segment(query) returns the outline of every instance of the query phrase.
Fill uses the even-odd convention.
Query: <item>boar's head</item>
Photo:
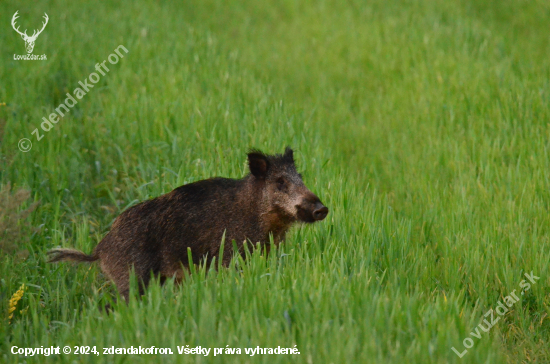
[[[293,150],[287,146],[284,154],[267,155],[257,150],[250,151],[248,155],[249,168],[252,175],[255,179],[255,183],[262,187],[262,199],[268,206],[269,212],[275,212],[290,220],[311,223],[322,220],[328,215],[328,208],[324,206],[320,199],[305,186],[302,180],[302,176],[297,172],[293,156]]]

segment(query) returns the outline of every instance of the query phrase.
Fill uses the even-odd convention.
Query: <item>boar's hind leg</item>
[[[128,302],[130,287],[130,274],[133,270],[137,281],[140,295],[144,294],[145,290],[149,283],[152,274],[158,275],[160,271],[161,259],[157,241],[143,237],[135,237],[127,239],[117,234],[108,234],[97,247],[96,251],[99,256],[101,269],[115,284],[121,296]]]
[[[128,302],[130,289],[130,274],[133,267],[127,264],[121,265],[112,265],[102,260],[101,263],[101,268],[106,275],[113,281],[122,297]],[[158,271],[148,264],[146,265],[141,265],[136,261],[133,265],[136,278],[138,282],[139,292],[140,296],[144,294],[151,278],[151,273],[158,275]]]
[[[129,271],[125,267],[121,267],[113,266],[111,262],[107,259],[101,259],[100,266],[105,275],[109,277],[113,282],[116,286],[121,296],[128,302],[129,296],[129,286],[130,288],[129,279]]]

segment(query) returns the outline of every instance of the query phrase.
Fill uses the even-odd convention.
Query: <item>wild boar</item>
[[[328,209],[304,184],[301,176],[296,169],[292,150],[288,146],[283,154],[267,155],[257,150],[252,150],[247,154],[250,173],[241,179],[233,179],[216,177],[183,185],[164,195],[138,204],[124,211],[114,222],[109,232],[89,255],[74,249],[54,249],[48,252],[51,257],[50,262],[70,261],[83,262],[99,261],[101,269],[116,285],[121,295],[128,301],[130,274],[132,266],[140,283],[140,294],[147,286],[152,274],[162,280],[173,277],[181,281],[183,270],[189,267],[188,248],[191,252],[193,263],[198,265],[202,259],[211,262],[214,257],[221,260],[223,265],[227,266],[233,254],[233,239],[242,255],[245,240],[268,247],[271,234],[276,245],[284,240],[288,230],[296,222],[311,223],[322,220],[328,215]],[[224,233],[225,241],[222,257],[218,257]]]

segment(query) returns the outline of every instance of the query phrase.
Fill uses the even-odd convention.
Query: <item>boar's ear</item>
[[[262,179],[266,177],[269,166],[269,162],[267,156],[261,152],[256,150],[251,150],[248,154],[248,160],[250,171],[255,177]]]
[[[285,161],[292,163],[294,163],[293,152],[293,151],[288,145],[285,149],[285,152],[283,156]]]

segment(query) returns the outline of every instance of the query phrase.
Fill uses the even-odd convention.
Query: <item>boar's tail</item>
[[[95,255],[87,255],[80,251],[73,249],[68,249],[59,248],[48,251],[47,253],[50,258],[47,263],[52,263],[64,261],[89,262],[98,261],[99,257]]]

